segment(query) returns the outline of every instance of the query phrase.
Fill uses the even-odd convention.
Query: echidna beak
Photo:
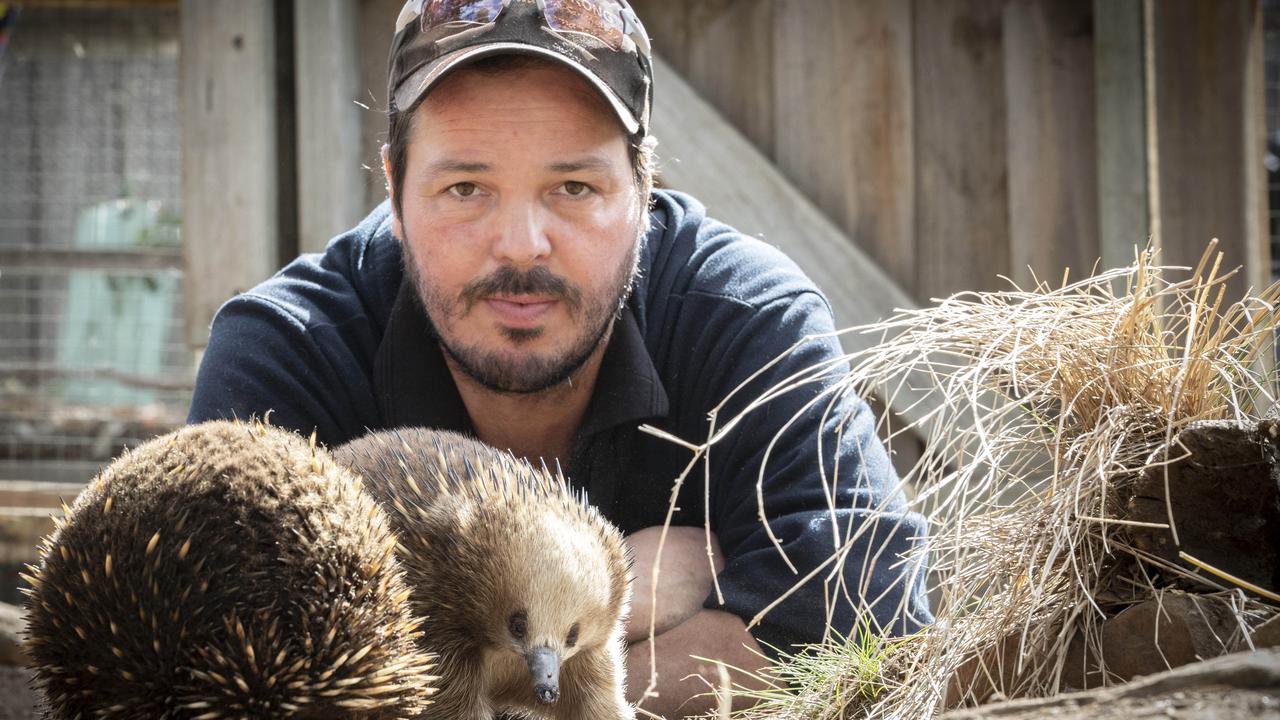
[[[558,689],[558,679],[560,659],[556,651],[548,647],[540,647],[532,650],[525,656],[528,665],[533,686],[534,694],[538,702],[542,704],[550,704],[556,702],[559,696]]]

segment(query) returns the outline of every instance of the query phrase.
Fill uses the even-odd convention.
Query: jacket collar
[[[374,387],[385,427],[426,427],[474,434],[474,430],[431,324],[420,304],[407,274],[400,285],[383,338],[374,359]],[[633,310],[629,302],[616,321],[602,361],[596,383],[578,434],[579,440],[619,426],[667,416],[670,402],[646,347]]]

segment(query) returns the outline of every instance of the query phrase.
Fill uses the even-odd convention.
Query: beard
[[[576,286],[541,265],[524,272],[508,265],[469,283],[454,297],[449,297],[422,273],[412,255],[407,237],[402,242],[406,269],[422,308],[442,349],[461,371],[488,390],[508,394],[533,394],[547,390],[569,379],[605,341],[629,299],[637,273],[641,241],[638,237],[625,261],[615,270],[609,282],[598,295],[589,296]],[[553,298],[564,304],[576,333],[566,347],[543,353],[520,349],[543,335],[543,328],[501,328],[501,333],[516,349],[489,349],[480,344],[465,344],[452,334],[453,323],[469,314],[476,305],[492,295],[522,295],[526,294]]]

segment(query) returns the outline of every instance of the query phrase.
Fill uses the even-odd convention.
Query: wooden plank
[[[388,59],[396,21],[404,0],[356,0],[358,36],[357,42],[359,63],[357,99],[365,106],[359,114],[359,156],[364,170],[363,183],[364,208],[370,210],[388,197],[379,149],[385,143],[387,128],[386,111],[387,107]]]
[[[689,66],[689,49],[698,30],[690,25],[689,18],[692,6],[699,3],[691,3],[684,0],[636,0],[629,3],[637,14],[650,36],[655,52],[680,73],[687,73]],[[655,84],[655,95],[661,92],[659,86]],[[717,4],[723,4],[723,0],[709,0]],[[708,0],[699,0],[700,3]]]
[[[890,316],[895,309],[914,306],[909,296],[879,269],[867,255],[851,242],[804,194],[791,185],[775,166],[659,58],[655,60],[655,81],[662,91],[655,96],[654,131],[661,139],[663,181],[667,186],[690,192],[706,204],[710,213],[745,233],[760,236],[783,250],[822,288],[834,310],[838,327],[867,324]],[[918,396],[906,390],[896,397],[892,408],[910,422],[918,419],[932,407],[927,403],[911,408]],[[877,337],[848,333],[841,338],[847,352],[863,351],[877,344]]]
[[[912,292],[916,284],[914,128],[912,106],[912,5],[896,0],[868,0],[854,4],[840,0],[782,0],[776,12],[774,103],[776,107],[775,158],[780,170],[901,286]]]
[[[1194,265],[1211,238],[1219,238],[1227,267],[1246,266],[1245,276],[1234,280],[1226,297],[1239,298],[1249,284],[1258,287],[1270,273],[1263,223],[1266,197],[1260,174],[1254,166],[1260,165],[1265,149],[1265,136],[1261,134],[1259,84],[1261,69],[1261,8],[1258,0],[1224,0],[1216,3],[1193,0],[1162,0],[1152,3],[1152,27],[1160,240],[1165,263]]]
[[[1144,248],[1150,234],[1147,159],[1145,65],[1143,17],[1143,0],[1094,0],[1095,62],[1099,230],[1100,255],[1106,269],[1133,263],[1135,248]]]
[[[683,77],[762,152],[771,156],[774,141],[773,46],[775,0],[704,0],[688,4],[688,27],[687,67],[682,70]]]
[[[295,18],[295,75],[297,134],[299,251],[319,252],[332,237],[353,227],[365,214],[365,173],[361,168],[361,108],[354,103],[359,99],[359,64],[356,51],[357,29],[355,0],[294,0]]]
[[[107,8],[112,9],[147,8],[152,7],[172,8],[178,6],[180,0],[23,0],[22,6],[32,8],[87,9]]]
[[[274,16],[271,0],[183,0],[181,7],[181,121],[183,154],[182,181],[186,316],[189,343],[203,348],[213,314],[224,301],[269,276],[277,264],[279,220],[276,156],[276,110]]]
[[[63,503],[71,505],[80,492],[86,487],[86,483],[63,483],[17,480],[0,480],[0,508],[8,508],[16,512],[17,508],[32,509],[38,511],[46,517],[55,514],[61,515],[60,508]]]
[[[42,539],[54,529],[53,517],[63,515],[61,508],[64,502],[69,506],[85,486],[83,483],[60,483],[17,481],[0,481],[0,565],[8,565],[37,562],[39,556],[38,547]]]
[[[1244,166],[1244,243],[1247,266],[1246,274],[1249,285],[1258,289],[1267,287],[1273,279],[1269,226],[1270,212],[1268,190],[1268,176],[1263,162],[1256,160],[1265,156],[1267,144],[1265,45],[1261,2],[1254,2],[1245,48],[1243,83],[1242,135],[1243,155],[1246,159]]]
[[[1010,272],[1006,102],[1004,83],[1003,0],[916,0],[914,7],[914,105],[915,125],[917,298],[923,301],[965,290],[987,290],[1007,287],[997,276]]]
[[[32,363],[22,362],[0,361],[0,371],[8,378],[25,380],[33,385],[52,378],[74,379],[82,382],[99,381],[103,384],[121,385],[134,389],[156,390],[175,392],[191,392],[194,387],[193,381],[186,379],[171,380],[159,377],[154,373],[142,374],[112,367],[100,358],[94,358],[95,362],[77,366],[65,365],[52,365],[47,361]],[[113,398],[114,402],[124,404],[118,397],[123,391],[117,390],[117,396]]]
[[[5,273],[28,272],[50,270],[60,273],[78,269],[112,272],[149,271],[182,268],[182,252],[180,247],[164,248],[84,248],[31,245],[27,246],[0,246],[0,267]]]
[[[1004,72],[1008,114],[1009,255],[1013,280],[1026,288],[1033,277],[1057,285],[1068,267],[1074,280],[1090,276],[1101,254],[1098,239],[1097,173],[1093,19],[1091,5],[1074,0],[1043,0],[1034,3],[1018,2],[1008,4],[1004,11]]]
[[[28,563],[35,563],[39,558],[39,546],[42,540],[54,530],[52,515],[62,513],[49,508],[10,508],[0,507],[0,566]]]

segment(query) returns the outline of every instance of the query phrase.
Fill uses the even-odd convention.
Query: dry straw
[[[838,380],[815,404],[828,408],[833,393],[886,398],[908,392],[922,411],[910,426],[885,430],[891,440],[909,431],[926,438],[925,454],[903,478],[902,487],[913,491],[913,508],[929,519],[930,536],[920,549],[928,554],[935,625],[906,641],[889,644],[835,638],[772,671],[774,686],[745,718],[929,718],[948,707],[1008,696],[1042,696],[1059,692],[1085,671],[1087,648],[1098,648],[1100,622],[1115,608],[1157,596],[1156,588],[1174,574],[1230,599],[1247,643],[1247,629],[1270,612],[1255,596],[1218,576],[1169,565],[1138,550],[1129,540],[1118,498],[1141,470],[1174,461],[1158,452],[1187,424],[1208,418],[1251,422],[1274,404],[1276,387],[1271,355],[1279,286],[1224,306],[1226,274],[1214,242],[1195,268],[1157,266],[1153,251],[1141,252],[1131,266],[1055,287],[1038,282],[1032,290],[958,294],[924,309],[904,311],[877,325],[845,331],[880,334],[884,341],[839,363],[811,369],[758,398],[736,418],[715,418],[704,452],[769,399],[808,384]],[[846,537],[821,571],[832,598],[866,596],[842,585],[837,569],[856,537]],[[868,522],[857,533],[875,532]]]

